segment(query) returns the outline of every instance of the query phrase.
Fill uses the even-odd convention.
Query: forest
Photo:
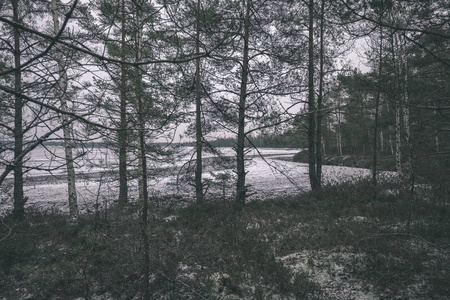
[[[0,0],[0,299],[446,299],[450,293],[450,131],[450,2],[443,0]],[[263,152],[265,147],[298,149],[288,160],[293,169],[305,168],[307,191],[255,200],[258,191],[249,177],[256,160],[265,163],[297,187],[298,178],[272,164],[278,152]],[[65,182],[64,209],[29,206],[30,186],[39,186],[38,179],[50,185]],[[176,185],[184,185],[190,194],[154,193],[152,182],[165,180],[174,172],[178,172]],[[366,175],[348,179],[330,165],[363,168]],[[80,192],[82,184],[92,183],[93,206],[84,209],[85,195]]]

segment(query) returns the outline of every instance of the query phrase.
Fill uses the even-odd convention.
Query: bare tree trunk
[[[374,200],[377,196],[377,157],[378,135],[378,130],[379,108],[381,96],[381,84],[382,68],[383,34],[382,26],[380,26],[379,49],[379,55],[378,78],[378,87],[375,106],[374,124],[373,141],[373,159],[372,174],[373,196]],[[382,18],[382,13],[380,11],[380,22]]]
[[[14,75],[15,77],[14,82],[15,88],[14,104],[15,112],[14,121],[15,119],[14,130],[15,141],[14,148],[14,203],[13,214],[14,218],[21,219],[24,215],[24,208],[25,202],[23,187],[23,160],[21,155],[23,150],[23,115],[22,111],[23,107],[22,98],[20,94],[22,91],[22,72],[20,68],[21,64],[20,34],[18,28],[14,28],[14,58],[15,68]],[[18,6],[19,0],[11,0],[13,11],[13,21],[17,23],[21,22],[19,19]]]
[[[338,126],[336,133],[336,148],[337,146],[339,156],[342,156],[342,151],[341,140],[340,133],[340,129]]]
[[[120,130],[118,133],[119,155],[119,196],[118,203],[121,207],[126,204],[128,200],[127,161],[127,114],[126,109],[127,105],[126,86],[126,67],[125,63],[121,63],[121,68],[120,98]],[[125,27],[125,0],[121,0],[121,19],[122,17],[121,26],[121,60],[125,61],[126,56]]]
[[[396,146],[395,150],[396,164],[396,170],[399,175],[402,176],[401,154],[401,112],[400,105],[397,100],[396,107]]]
[[[145,132],[146,128],[145,123],[143,100],[142,72],[141,71],[140,66],[136,65],[136,97],[138,108],[138,136],[139,144],[138,148],[139,162],[139,177],[140,185],[139,197],[142,205],[141,226],[141,232],[143,240],[144,259],[143,270],[143,279],[142,292],[144,300],[149,300],[150,298],[149,284],[150,268],[150,256],[149,241],[147,229],[148,223],[148,194],[147,171],[146,153]],[[137,46],[136,61],[141,62],[142,40],[142,28],[140,12],[141,12],[141,2],[136,0],[136,21],[137,33],[136,42]]]
[[[401,123],[401,106],[402,106],[400,97],[397,97],[395,105],[395,148],[396,166],[396,170],[401,179],[402,175],[403,177],[402,170],[402,161],[401,130],[402,132]],[[401,66],[401,62],[398,61],[400,56],[402,55],[396,56],[399,48],[398,34],[392,34],[392,54],[394,57],[394,66],[396,74],[400,79],[402,70]],[[399,83],[398,88],[400,91],[401,87],[401,83]]]
[[[326,156],[326,142],[324,137],[322,136],[321,140],[322,150],[322,155],[325,156]]]
[[[413,151],[411,135],[410,129],[409,108],[409,97],[407,87],[408,87],[407,60],[405,51],[402,51],[403,55],[402,59],[403,61],[404,83],[404,93],[403,91],[404,97],[402,107],[403,123],[404,129],[407,148],[407,164],[409,175],[409,183],[412,184],[414,175],[413,164]]]
[[[384,136],[383,131],[384,130],[380,129],[380,138],[379,136],[380,144],[380,150],[383,155],[384,152]]]
[[[58,70],[59,76],[58,81],[59,93],[59,99],[61,104],[62,116],[61,114],[62,123],[64,124],[63,131],[65,150],[65,155],[67,175],[69,212],[72,218],[78,218],[78,210],[76,186],[76,178],[74,165],[71,132],[71,128],[68,122],[68,116],[64,112],[68,112],[67,99],[66,100],[67,80],[67,75],[62,54],[62,48],[61,44],[57,44],[56,47],[57,51],[56,58],[58,65]],[[52,0],[52,11],[55,35],[59,32],[60,28],[58,15],[57,12],[57,0]]]
[[[338,114],[337,119],[338,117],[337,137],[337,145],[340,157],[341,156],[343,155],[342,150],[342,142],[341,125],[341,114],[340,101],[338,104]]]
[[[407,104],[403,104],[402,106],[403,122],[404,129],[407,148],[408,152],[407,157],[407,170],[409,174],[409,177],[412,177],[412,144],[409,121],[409,108]],[[406,97],[405,98],[407,99],[407,95],[405,95]]]
[[[203,143],[201,115],[201,111],[202,107],[201,102],[201,87],[200,64],[200,57],[197,57],[196,62],[196,164],[195,179],[196,199],[197,203],[202,203],[204,199],[203,191],[202,176],[202,153]],[[196,33],[196,54],[199,55],[200,51],[199,47],[200,41],[199,42],[200,36],[200,0],[197,0],[197,10]]]
[[[249,67],[248,63],[249,61],[249,41],[250,19],[251,0],[247,0],[246,10],[244,22],[244,43],[242,67],[242,74],[240,90],[240,96],[238,110],[239,110],[238,119],[238,131],[236,152],[237,158],[237,179],[236,202],[239,206],[243,206],[245,203],[246,193],[245,178],[246,174],[245,169],[245,161],[244,152],[245,144],[244,146],[245,138],[245,113],[246,107],[247,87]]]
[[[322,173],[322,154],[321,150],[322,134],[322,110],[323,96],[324,74],[324,10],[325,0],[321,0],[321,9],[320,32],[320,59],[319,66],[320,64],[319,85],[319,93],[317,101],[317,118],[316,139],[315,154],[316,158],[315,161],[316,165],[316,169],[315,173],[316,179],[317,189],[320,189],[321,185]]]
[[[403,48],[402,55],[404,78],[404,99],[402,107],[403,121],[404,128],[407,148],[407,170],[409,174],[408,182],[409,194],[409,207],[407,225],[407,233],[409,236],[412,218],[412,214],[415,185],[415,174],[413,158],[413,150],[412,139],[410,129],[409,106],[408,83],[408,67],[407,56],[404,43],[402,43]]]
[[[308,72],[309,73],[308,82],[308,130],[309,168],[309,177],[312,191],[318,189],[320,184],[317,177],[316,168],[316,151],[317,151],[315,142],[316,138],[316,115],[317,113],[315,104],[314,89],[314,27],[314,0],[309,0],[309,38],[308,55],[309,59]]]
[[[440,147],[439,136],[439,132],[436,128],[435,133],[435,149],[436,153],[439,153]],[[435,108],[434,113],[435,117],[437,115],[437,111]],[[436,105],[435,105],[436,107],[438,106]]]
[[[434,140],[435,140],[436,149],[436,153],[439,153],[439,148],[440,150],[439,143],[439,131],[440,130],[436,129],[434,131],[435,136]],[[437,111],[435,108],[433,112],[436,117],[437,115]],[[436,105],[435,103],[435,107],[439,107]]]

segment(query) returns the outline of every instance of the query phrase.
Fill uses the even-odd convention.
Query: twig
[[[0,239],[0,243],[1,242],[7,238],[7,237],[11,235],[12,231],[12,228],[8,226],[5,224],[3,219],[1,219],[2,224],[6,227],[9,231],[4,237]]]
[[[178,279],[173,280],[175,281],[190,289],[193,293],[202,299],[206,300],[208,299],[204,297],[193,288],[184,282]],[[172,279],[171,279],[163,273],[161,272],[157,272],[166,279],[170,281],[172,281]],[[157,266],[156,264],[153,265]]]
[[[202,299],[208,300],[200,294],[193,288],[189,286],[189,285],[182,281],[178,279],[176,279],[176,281],[188,288],[195,294]]]

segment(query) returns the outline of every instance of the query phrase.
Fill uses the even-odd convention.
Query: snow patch
[[[346,265],[348,265],[359,259],[364,259],[364,255],[347,252],[312,251],[307,250],[299,252],[293,253],[279,258],[285,265],[292,269],[294,273],[305,273],[309,275],[312,281],[320,285],[327,299],[344,299],[365,300],[378,299],[372,291],[373,287],[353,277],[347,272],[345,272]]]

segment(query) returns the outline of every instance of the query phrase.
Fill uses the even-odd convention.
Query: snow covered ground
[[[295,194],[306,191],[310,189],[307,164],[289,161],[300,149],[259,149],[264,158],[259,156],[256,150],[249,150],[246,182],[249,186],[249,200],[262,199]],[[111,177],[101,171],[117,171],[117,160],[114,154],[104,149],[94,149],[94,151],[84,154],[84,158],[77,165],[77,171],[79,175],[77,181],[77,188],[79,207],[82,211],[91,210],[95,207],[109,206],[118,196],[118,185],[117,176]],[[64,179],[65,168],[60,168],[52,171],[52,177],[43,171],[33,170],[28,173],[25,180],[25,196],[28,197],[27,206],[34,206],[44,208],[53,208],[64,211],[68,211],[67,198],[67,185]],[[179,167],[185,163],[190,156],[188,152],[172,166],[172,171],[162,177],[150,172],[149,184],[151,197],[165,196],[188,199],[194,197],[194,191],[192,187],[184,183],[183,179],[194,174],[178,173]],[[204,178],[209,180],[212,187],[208,192],[222,195],[231,196],[234,191],[232,182],[234,174],[232,168],[204,172]],[[332,166],[323,166],[323,182],[335,183],[370,174],[369,170],[364,169]],[[50,155],[43,149],[38,149],[27,164],[44,168],[61,165],[63,150],[60,146],[52,150],[55,155]],[[0,212],[4,213],[12,208],[12,188],[4,183],[2,189],[0,197],[1,203]],[[132,200],[137,200],[137,180],[129,180],[129,194]],[[234,153],[230,149],[223,148],[222,153],[230,156]],[[152,165],[166,167],[168,163],[156,163]],[[226,180],[219,176],[224,173],[229,175]]]

